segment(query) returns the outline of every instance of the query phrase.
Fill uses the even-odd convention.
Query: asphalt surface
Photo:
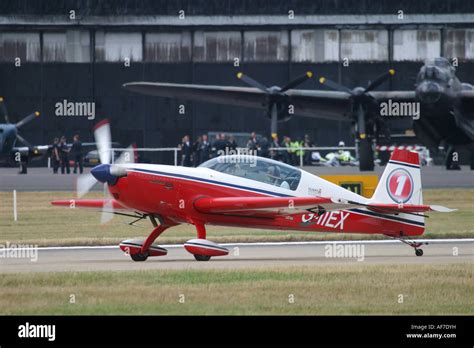
[[[75,191],[77,175],[72,174],[68,175],[53,175],[51,169],[43,168],[30,168],[28,175],[19,175],[17,168],[0,168],[0,191],[11,191],[15,189],[19,191]],[[447,171],[441,166],[422,167],[422,183],[424,188],[474,188],[474,171],[470,171],[469,166],[463,166],[462,170],[454,171]],[[385,167],[376,167],[375,171],[371,172],[360,172],[357,167],[318,167],[312,166],[302,168],[312,173],[318,175],[343,174],[362,174],[367,175],[374,174],[380,177]],[[96,184],[93,189],[99,191],[103,189],[102,185]],[[86,168],[84,172],[89,172],[90,168]]]
[[[159,257],[150,257],[146,262],[134,262],[116,246],[100,247],[39,248],[35,257],[31,248],[28,254],[25,248],[22,252],[17,249],[8,249],[0,250],[0,273],[52,272],[59,271],[110,271],[133,270],[231,269],[262,268],[291,266],[342,265],[387,264],[437,264],[458,263],[462,262],[474,265],[474,238],[464,240],[435,240],[423,246],[424,256],[416,257],[412,248],[396,240],[380,241],[364,241],[336,242],[338,246],[333,251],[346,247],[353,247],[354,257],[331,257],[327,254],[330,247],[334,247],[332,242],[273,243],[237,244],[224,244],[230,251],[229,255],[213,258],[207,262],[199,262],[180,245],[165,246],[168,250],[168,255]],[[16,257],[12,253],[16,250]],[[453,255],[456,250],[458,254]]]

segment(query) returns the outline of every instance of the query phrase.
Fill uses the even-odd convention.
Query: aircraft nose
[[[111,166],[108,164],[101,164],[97,166],[93,168],[92,167],[91,173],[98,181],[103,183],[107,183],[111,185],[115,184],[118,178],[118,177],[111,174],[110,169]]]
[[[431,82],[425,82],[419,85],[417,89],[417,93],[421,100],[427,103],[433,103],[439,100],[441,96],[442,92],[442,89],[438,83],[433,82],[429,81]]]

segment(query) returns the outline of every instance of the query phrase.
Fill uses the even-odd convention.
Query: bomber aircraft
[[[16,123],[10,123],[9,117],[5,103],[4,97],[0,97],[0,109],[6,122],[0,125],[0,163],[10,163],[17,162],[20,166],[20,174],[27,174],[27,165],[30,158],[40,157],[47,153],[49,146],[47,145],[32,145],[23,137],[19,133],[18,129],[25,125],[41,114],[37,111],[32,113],[22,119]],[[18,141],[24,145],[19,147]]]
[[[381,103],[389,102],[394,105],[413,103],[420,105],[419,113],[411,115],[397,115],[413,117],[413,129],[421,142],[431,149],[437,151],[440,144],[447,145],[448,149],[447,160],[447,168],[451,166],[452,153],[457,149],[466,148],[471,154],[471,169],[474,169],[474,87],[467,83],[463,83],[455,76],[455,69],[446,58],[439,57],[426,61],[419,71],[414,90],[408,91],[375,91],[396,72],[392,68],[379,76],[365,87],[349,88],[321,76],[318,82],[334,91],[293,89],[305,81],[313,77],[313,72],[309,71],[281,87],[277,86],[268,87],[241,72],[236,75],[239,79],[251,87],[239,87],[149,82],[131,82],[123,85],[127,90],[150,95],[162,97],[256,108],[266,110],[266,114],[271,120],[271,133],[277,133],[277,122],[286,121],[293,115],[297,115],[324,119],[348,121],[352,123],[359,155],[360,170],[374,170],[374,144],[381,137],[390,137],[390,132],[385,117],[381,117]]]
[[[112,214],[128,216],[136,220],[149,219],[154,228],[145,240],[132,239],[120,242],[120,248],[131,256],[134,261],[143,261],[152,256],[162,256],[168,254],[166,249],[154,244],[155,239],[169,228],[181,224],[192,224],[196,227],[197,237],[186,242],[183,247],[199,261],[208,261],[211,257],[228,255],[228,249],[206,238],[206,225],[229,226],[315,232],[378,234],[396,238],[414,248],[416,256],[423,256],[422,244],[410,238],[424,234],[424,213],[429,211],[450,212],[454,210],[440,206],[423,205],[419,157],[417,152],[395,149],[372,197],[366,198],[300,169],[272,160],[255,156],[232,155],[216,157],[195,168],[177,166],[128,163],[134,156],[124,152],[114,164],[110,164],[110,125],[105,119],[97,125],[94,132],[102,164],[93,168],[90,174],[79,177],[77,190],[80,198],[98,182],[106,184],[112,197],[104,199],[77,199],[52,201],[53,205],[74,208],[91,208],[102,212],[103,222]]]

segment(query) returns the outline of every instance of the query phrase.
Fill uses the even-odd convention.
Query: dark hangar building
[[[163,99],[130,93],[121,87],[124,82],[147,81],[243,86],[236,76],[237,72],[242,71],[268,86],[283,84],[310,69],[316,76],[299,88],[321,89],[316,77],[325,76],[349,87],[364,86],[390,68],[396,69],[396,75],[380,89],[412,89],[417,72],[425,59],[440,56],[458,59],[457,76],[463,81],[474,84],[474,2],[461,0],[446,1],[334,0],[175,0],[141,1],[18,0],[0,2],[0,94],[6,97],[11,120],[15,121],[34,110],[39,110],[43,115],[21,131],[30,142],[48,144],[54,136],[67,135],[69,140],[78,131],[85,141],[92,140],[91,126],[103,117],[112,120],[113,139],[125,145],[135,141],[139,147],[174,147],[185,133],[194,137],[209,131],[236,132],[256,132],[269,135],[270,121],[258,110]],[[279,134],[298,138],[308,133],[319,146],[337,145],[339,139],[353,145],[349,123],[312,119],[295,116],[288,122],[279,124]],[[95,102],[96,119],[56,116],[55,105],[65,100],[72,102]],[[404,120],[392,124],[395,132],[403,132],[409,124]],[[173,158],[171,154],[159,156],[156,160],[168,162]],[[179,107],[183,103],[186,113],[180,114]]]

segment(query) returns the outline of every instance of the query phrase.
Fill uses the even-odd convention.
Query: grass
[[[85,210],[60,208],[51,206],[50,201],[57,199],[66,199],[71,198],[71,193],[59,192],[18,192],[18,222],[13,222],[12,205],[12,194],[8,192],[0,192],[0,243],[11,242],[19,242],[43,246],[50,245],[101,245],[116,244],[122,240],[130,238],[145,237],[151,230],[150,222],[142,222],[143,229],[126,225],[131,219],[117,216],[108,224],[100,226],[100,213]],[[431,204],[439,204],[459,209],[457,212],[447,214],[435,213],[430,218],[426,219],[427,231],[423,237],[434,238],[474,237],[474,207],[472,198],[474,194],[474,189],[430,189],[424,191],[424,199]],[[208,231],[208,238],[218,243],[229,242],[280,241],[349,239],[375,238],[374,237],[357,234],[343,234],[291,232],[209,226]],[[182,225],[172,228],[159,237],[159,244],[176,243],[181,243],[196,236],[194,226]],[[88,198],[102,198],[102,193],[89,193]]]
[[[300,315],[349,314],[457,314],[468,315],[474,312],[472,264],[426,265],[357,265],[339,265],[303,267],[283,267],[264,269],[232,270],[162,270],[126,272],[80,272],[58,273],[8,274],[0,276],[0,314],[63,314],[67,315],[86,314],[123,314],[232,315],[236,314],[253,315],[269,314],[273,315],[294,314]],[[403,303],[398,303],[399,295],[403,295]],[[289,301],[290,295],[294,295],[294,304]],[[75,296],[75,303],[70,303],[71,295]]]

